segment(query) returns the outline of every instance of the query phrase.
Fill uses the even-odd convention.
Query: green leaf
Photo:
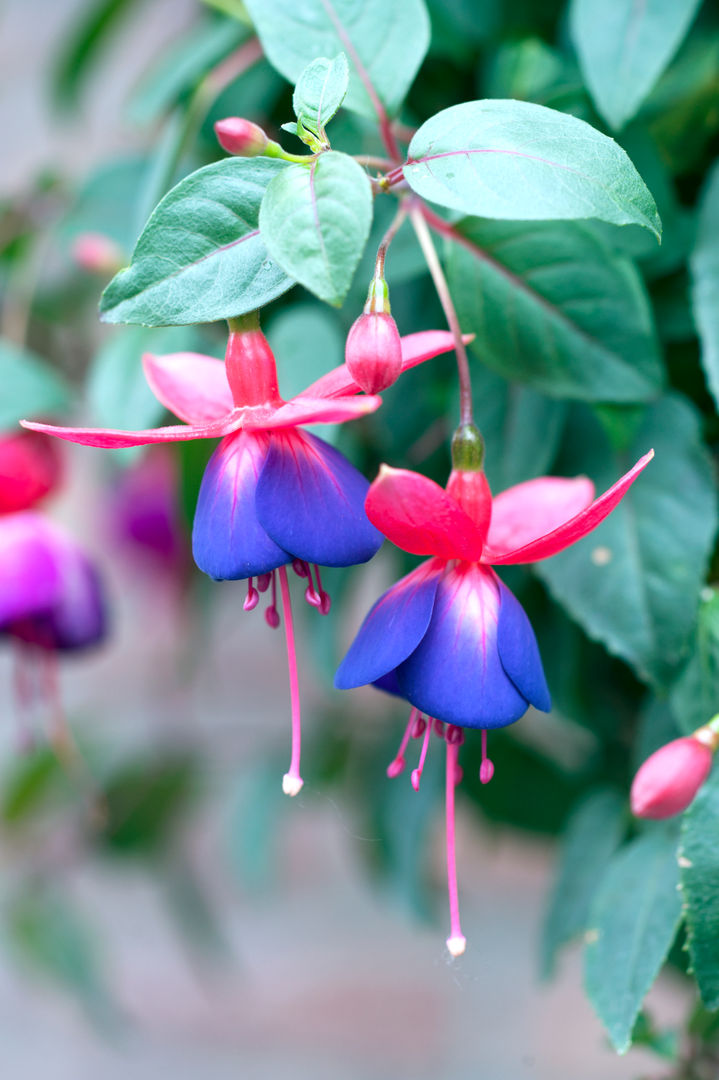
[[[52,80],[55,99],[63,107],[75,107],[83,86],[93,68],[99,61],[103,51],[119,25],[127,16],[137,0],[95,0],[80,7],[80,15],[63,45],[55,65]]]
[[[258,225],[260,204],[269,183],[288,168],[282,161],[230,158],[199,170],[180,182],[162,199],[150,218],[136,246],[130,266],[112,280],[103,294],[100,307],[104,321],[159,326],[207,322],[235,317],[262,306],[288,289],[293,283],[268,256]]]
[[[465,243],[452,243],[448,249],[448,279],[463,329],[477,335],[471,349],[489,366],[507,378],[521,381],[551,396],[604,401],[636,401],[654,397],[664,381],[650,306],[643,283],[633,263],[610,250],[589,227],[573,223],[503,223],[467,218],[457,226]]]
[[[511,220],[531,220],[597,218],[618,225],[639,224],[660,236],[661,223],[652,197],[624,150],[609,138],[577,118],[532,103],[509,100],[488,100],[463,103],[443,110],[424,123],[412,138],[404,171],[407,182],[420,195],[433,202],[475,216]]]
[[[652,446],[657,455],[610,516],[593,533],[561,553],[536,565],[536,570],[553,595],[593,638],[602,641],[611,652],[627,660],[642,678],[666,686],[686,655],[687,642],[695,620],[707,562],[717,525],[717,499],[712,467],[704,448],[696,411],[682,398],[669,394],[648,409],[626,453],[615,453],[587,411],[578,409],[573,418],[574,432],[571,455],[571,472],[588,474],[596,483],[599,493],[607,488]]]
[[[701,358],[708,386],[719,407],[719,161],[710,172],[701,200],[696,243],[690,262],[692,277],[692,307],[702,346]]]
[[[719,846],[716,841],[719,830],[719,772],[715,769],[683,816],[679,862],[681,888],[688,933],[688,946],[691,963],[704,1004],[711,1010],[719,1008]]]
[[[625,833],[627,814],[625,800],[615,791],[604,789],[593,793],[584,799],[574,810],[568,823],[562,844],[557,872],[544,922],[541,945],[541,967],[544,978],[553,974],[557,953],[560,947],[584,932],[587,928],[592,901],[612,856],[618,847]]]
[[[16,428],[18,421],[23,418],[36,418],[62,412],[67,408],[70,398],[69,389],[63,377],[46,362],[28,350],[20,347],[5,339],[0,339],[0,370],[2,374],[0,385],[0,431]]]
[[[350,64],[349,87],[344,106],[374,120],[376,112],[368,85],[391,116],[398,111],[424,57],[429,44],[430,26],[423,0],[246,0],[246,4],[267,57],[277,70],[292,83],[299,78],[304,68],[319,56],[334,56],[342,50],[347,54]]]
[[[321,155],[311,166],[292,165],[276,175],[269,185],[259,215],[261,237],[273,260],[287,273],[320,298],[339,307],[348,291],[368,237],[372,216],[372,198],[370,182],[363,169],[348,155],[331,151]]]
[[[349,67],[345,53],[340,53],[332,60],[323,57],[315,60],[304,69],[296,86],[293,96],[293,107],[299,123],[318,138],[323,138],[326,125],[336,113],[345,98],[349,82]]]
[[[705,723],[719,711],[719,594],[708,586],[702,595],[691,655],[684,669],[672,688],[669,700],[672,712],[683,732],[690,733]]]
[[[570,7],[570,29],[578,54],[584,77],[598,110],[613,128],[620,129],[635,113],[671,59],[685,35],[702,0],[645,0],[641,3],[606,4],[603,0],[572,0]]]
[[[614,856],[592,906],[585,956],[585,985],[586,991],[616,1050],[622,1054],[630,1047],[632,1031],[643,1000],[655,979],[674,941],[681,919],[681,901],[677,888],[679,871],[676,854],[677,841],[674,831],[662,828],[645,833]]]

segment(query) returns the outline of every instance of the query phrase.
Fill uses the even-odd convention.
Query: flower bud
[[[400,336],[395,321],[391,315],[386,313],[363,313],[354,323],[349,332],[346,343],[345,358],[348,372],[362,390],[369,394],[376,394],[393,384],[402,372],[402,353]]]
[[[631,787],[631,808],[635,816],[650,819],[663,819],[679,813],[689,806],[710,772],[714,747],[700,736],[706,729],[702,728],[692,736],[679,738],[663,746],[649,757],[638,770]]]
[[[72,257],[76,264],[88,272],[106,276],[114,275],[123,265],[124,259],[121,251],[117,244],[107,236],[101,233],[88,232],[77,235],[72,246]]]
[[[218,141],[225,151],[236,156],[251,157],[263,155],[269,144],[268,138],[264,131],[256,124],[246,119],[237,117],[229,117],[215,123],[214,128]]]

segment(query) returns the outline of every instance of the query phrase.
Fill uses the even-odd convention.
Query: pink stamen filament
[[[320,570],[318,565],[314,563],[315,577],[316,575],[317,588],[320,598],[320,602],[319,609],[321,614],[325,615],[329,613],[331,606],[331,599],[328,593],[323,588],[320,575]]]
[[[278,569],[282,601],[287,649],[292,721],[292,744],[290,768],[283,778],[282,786],[285,794],[292,796],[297,795],[303,786],[303,781],[300,775],[301,729],[301,717],[294,631],[290,594],[286,569],[283,565]]]
[[[320,593],[314,586],[311,570],[308,564],[308,571],[307,575],[308,579],[308,585],[305,591],[305,599],[307,603],[316,608],[320,608],[322,602],[322,598]]]
[[[35,743],[35,737],[29,720],[33,702],[33,690],[30,675],[31,658],[23,646],[19,644],[14,653],[13,678],[16,712],[17,736],[19,752],[28,753],[34,749]]]
[[[414,790],[419,791],[421,777],[425,763],[433,727],[432,721],[428,719],[425,729],[423,742],[418,766],[412,771],[411,778],[411,783]]]
[[[387,776],[391,779],[396,777],[401,774],[405,767],[406,763],[404,756],[405,751],[410,739],[414,733],[415,722],[419,715],[418,710],[413,707],[406,728],[399,747],[395,757],[386,770]]]
[[[487,732],[485,728],[482,732],[482,759],[479,773],[479,777],[482,784],[486,784],[490,782],[494,774],[494,765],[487,755]]]
[[[457,957],[465,953],[466,939],[462,933],[460,921],[457,882],[455,838],[455,788],[458,769],[458,755],[462,732],[458,728],[448,727],[446,741],[446,839],[447,871],[450,917],[450,935],[446,942],[448,950],[453,957]],[[454,737],[454,732],[459,732],[459,738]]]
[[[76,769],[78,762],[78,753],[67,722],[61,699],[59,683],[59,667],[57,655],[54,651],[46,651],[42,657],[42,668],[46,700],[50,709],[49,720],[49,740],[60,762],[68,769]]]
[[[280,617],[277,608],[277,597],[276,574],[274,570],[271,575],[272,593],[271,602],[265,612],[265,619],[268,625],[272,628],[278,628],[280,624]],[[287,579],[285,568],[281,566],[280,570],[284,575],[285,584]],[[258,588],[259,586],[259,578],[258,580]]]
[[[254,588],[252,576],[248,580],[248,589],[247,596],[243,604],[243,609],[246,611],[250,611],[254,609],[259,602],[259,592]]]

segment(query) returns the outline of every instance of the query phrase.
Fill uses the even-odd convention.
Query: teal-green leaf
[[[684,902],[690,960],[704,1004],[711,1010],[719,1009],[719,845],[716,838],[719,833],[719,772],[715,769],[683,816],[679,862],[682,898]]]
[[[663,374],[650,305],[642,279],[631,261],[608,249],[591,228],[575,223],[519,223],[466,219],[457,226],[465,243],[451,243],[448,248],[448,278],[463,329],[477,335],[470,348],[489,366],[506,377],[523,382],[551,396],[590,400],[632,402],[654,397],[662,386]]]
[[[318,139],[323,135],[326,125],[333,117],[341,105],[347,92],[349,81],[349,67],[345,53],[340,53],[333,59],[319,58],[307,66],[300,76],[293,95],[293,107],[299,123],[311,132]]]
[[[692,278],[692,303],[694,319],[698,329],[702,348],[701,357],[707,383],[717,405],[719,407],[719,161],[710,172],[701,200],[696,242],[690,262]]]
[[[586,83],[598,110],[613,128],[619,130],[633,116],[671,59],[685,35],[700,5],[701,0],[645,0],[641,3],[608,4],[603,0],[572,0],[570,7],[570,28]]]
[[[67,408],[70,397],[69,389],[63,377],[45,361],[30,351],[4,339],[0,339],[0,370],[2,377],[0,384],[0,431],[16,428],[19,420],[23,418],[43,418],[55,413],[61,413]]]
[[[627,809],[625,800],[614,790],[602,789],[591,794],[576,807],[568,823],[561,847],[559,863],[544,922],[541,944],[541,966],[543,977],[552,975],[558,949],[586,930],[592,901],[612,856],[622,840],[626,827]]]
[[[700,594],[717,524],[717,498],[712,466],[702,442],[699,419],[693,407],[679,396],[669,395],[648,408],[625,452],[615,452],[587,410],[576,410],[570,456],[572,473],[587,473],[596,483],[598,493],[607,488],[652,446],[657,454],[610,516],[593,533],[556,556],[536,564],[536,570],[553,595],[592,638],[602,641],[610,652],[628,661],[642,678],[663,686],[669,683],[687,654],[688,639],[695,621]]]
[[[293,282],[269,257],[258,227],[260,204],[269,183],[288,167],[282,162],[268,159],[247,159],[231,158],[198,170],[177,184],[156,207],[137,243],[130,266],[112,280],[103,294],[100,307],[105,322],[161,326],[207,322],[235,317],[264,305],[291,287]]]
[[[674,830],[662,827],[648,832],[620,850],[612,860],[592,906],[585,955],[585,989],[616,1050],[624,1054],[631,1044],[631,1034],[643,1000],[655,979],[674,941],[681,919],[681,900],[678,890],[679,871],[676,854],[677,840]]]
[[[515,100],[483,100],[458,104],[440,112],[421,125],[411,141],[403,176],[419,195],[433,202],[475,216],[511,220],[534,220],[596,218],[618,225],[639,224],[660,235],[661,223],[653,198],[621,146],[578,118],[539,105]]]
[[[320,298],[339,307],[348,291],[368,237],[372,216],[372,198],[370,182],[363,169],[348,155],[331,151],[322,154],[311,166],[291,165],[276,176],[269,185],[259,215],[261,237],[272,259],[288,274]]]
[[[267,57],[276,69],[291,82],[296,82],[305,67],[319,56],[334,56],[341,51],[346,52],[350,65],[349,87],[344,103],[345,107],[370,118],[375,118],[376,112],[367,84],[371,85],[375,95],[391,116],[398,111],[427,51],[430,33],[429,20],[423,0],[246,0],[246,4]]]
[[[697,624],[689,660],[671,689],[669,701],[672,713],[683,732],[690,733],[713,717],[719,710],[719,595],[713,588],[707,587],[699,609]]]

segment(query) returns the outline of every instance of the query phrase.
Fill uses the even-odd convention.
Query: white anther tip
[[[282,785],[283,793],[291,797],[296,796],[301,790],[303,786],[303,781],[301,777],[292,775],[288,773],[283,776]]]
[[[446,942],[447,948],[452,957],[456,958],[460,956],[465,952],[466,946],[466,938],[461,935],[448,938]]]

